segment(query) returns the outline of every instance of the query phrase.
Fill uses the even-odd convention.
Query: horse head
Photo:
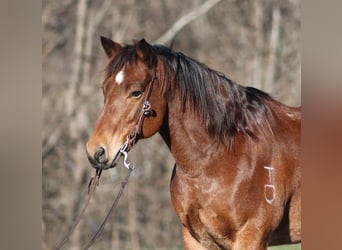
[[[160,94],[160,81],[158,75],[162,74],[162,68],[158,64],[158,57],[154,52],[152,46],[143,39],[133,45],[123,46],[107,38],[101,37],[102,45],[109,59],[106,71],[106,76],[102,86],[104,101],[103,107],[99,116],[92,134],[88,141],[86,148],[88,157],[93,167],[103,169],[107,169],[115,166],[116,159],[118,158],[120,149],[136,126],[140,126],[138,133],[138,139],[152,136],[159,130],[162,124],[166,108],[166,100]],[[150,105],[147,110],[145,105]]]

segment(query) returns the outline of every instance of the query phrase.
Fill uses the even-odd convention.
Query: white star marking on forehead
[[[119,71],[115,78],[116,83],[119,85],[123,82],[124,78],[124,73],[121,69],[120,73]]]

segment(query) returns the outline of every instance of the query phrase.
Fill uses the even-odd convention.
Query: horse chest
[[[183,225],[188,229],[192,236],[208,249],[229,249],[235,236],[235,228],[234,223],[231,219],[228,208],[223,209],[221,206],[214,206],[215,202],[212,203],[204,190],[200,190],[196,189],[196,191],[190,188],[197,185],[193,183],[191,184],[180,181],[177,176],[174,176],[171,183],[171,196],[174,207],[178,216],[182,222]]]

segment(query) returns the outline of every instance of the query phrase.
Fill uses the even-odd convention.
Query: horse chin
[[[106,170],[110,168],[112,168],[116,165],[114,164],[109,164],[111,165],[104,163],[100,163],[102,164],[91,162],[91,166],[96,169]]]

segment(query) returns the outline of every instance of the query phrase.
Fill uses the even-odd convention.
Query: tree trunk
[[[272,93],[273,89],[275,75],[277,50],[279,42],[280,26],[281,17],[279,4],[275,3],[273,7],[272,14],[272,26],[270,34],[269,43],[269,52],[268,56],[267,67],[265,77],[265,84],[264,88],[267,92]]]
[[[83,60],[82,56],[84,48],[83,42],[85,27],[85,19],[87,11],[87,0],[78,0],[77,9],[77,18],[73,60],[71,62],[72,69],[68,88],[66,92],[66,115],[69,115],[73,113],[75,109],[75,101],[77,86],[80,81],[81,72]],[[82,176],[84,175],[86,170],[83,165],[84,151],[84,147],[80,141],[77,141],[76,148],[71,153],[73,168],[74,183],[76,184],[75,193],[76,197],[71,209],[72,220],[78,214],[80,206],[82,190],[83,190]],[[77,228],[74,232],[70,239],[70,249],[79,249],[81,245],[81,231],[79,230],[82,226],[83,222],[81,221]],[[71,138],[76,139],[79,137],[80,119],[79,113],[76,113],[77,118],[69,124],[69,134]]]
[[[263,46],[264,46],[263,35],[264,30],[263,29],[263,15],[262,11],[263,9],[261,0],[255,0],[254,3],[254,14],[255,36],[255,41],[254,62],[254,69],[253,80],[252,82],[254,87],[258,88],[262,88],[262,74]]]
[[[75,103],[74,99],[77,87],[77,83],[79,82],[80,78],[81,68],[82,62],[83,42],[85,26],[85,18],[87,10],[87,0],[78,0],[77,11],[77,17],[76,30],[74,46],[74,51],[73,60],[71,61],[71,65],[72,69],[68,89],[66,93],[66,111],[68,115],[73,112]]]

